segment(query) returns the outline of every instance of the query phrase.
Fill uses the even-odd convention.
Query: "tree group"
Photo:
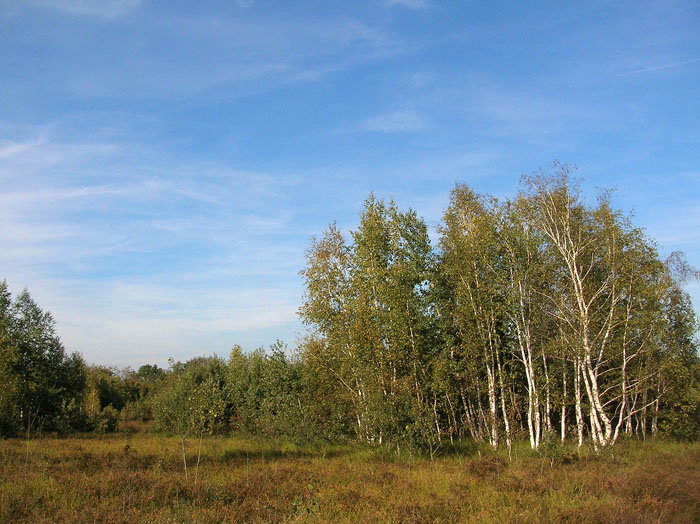
[[[304,361],[337,385],[335,393],[349,407],[357,436],[365,441],[406,440],[432,449],[444,440],[468,434],[472,439],[510,447],[513,439],[526,434],[535,450],[545,436],[576,439],[580,446],[587,437],[597,449],[614,444],[622,436],[654,434],[661,430],[679,433],[678,410],[698,387],[698,358],[694,340],[695,318],[675,267],[684,266],[678,254],[667,263],[662,262],[653,243],[602,195],[595,206],[586,205],[566,165],[556,165],[554,172],[523,177],[521,190],[515,198],[503,201],[476,193],[465,185],[456,185],[439,229],[437,249],[431,246],[426,225],[413,211],[401,212],[393,202],[385,203],[371,196],[365,203],[358,229],[352,232],[349,243],[334,224],[309,249],[303,275],[307,291],[300,313],[312,332],[304,346]],[[697,419],[681,431],[697,433]]]

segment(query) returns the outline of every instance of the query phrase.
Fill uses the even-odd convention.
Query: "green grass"
[[[526,443],[517,444],[511,462],[506,453],[466,444],[455,450],[446,449],[435,461],[404,451],[398,456],[389,448],[380,451],[344,446],[300,446],[283,442],[218,437],[204,438],[197,485],[194,480],[198,440],[188,440],[189,480],[185,480],[179,438],[139,433],[102,436],[85,435],[68,438],[38,438],[27,442],[20,439],[0,441],[0,523],[35,523],[74,522],[78,523],[341,522],[429,523],[434,522],[525,523],[529,522],[612,523],[700,523],[700,445],[663,442],[625,442],[603,454],[567,449],[550,459],[531,453]]]

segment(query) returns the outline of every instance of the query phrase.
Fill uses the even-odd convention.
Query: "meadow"
[[[0,523],[88,523],[343,522],[429,523],[433,522],[526,523],[700,523],[700,443],[685,444],[659,441],[625,441],[605,453],[553,447],[545,454],[533,454],[523,442],[515,447],[512,460],[505,454],[466,443],[457,448],[443,450],[433,459],[403,450],[323,445],[304,447],[285,442],[225,437],[205,437],[202,442],[200,464],[196,468],[199,440],[187,439],[188,477],[184,472],[180,438],[146,432],[119,433],[110,435],[86,435],[0,440]]]

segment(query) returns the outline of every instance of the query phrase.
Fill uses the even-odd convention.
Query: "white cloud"
[[[360,123],[357,130],[365,131],[389,133],[419,132],[425,130],[428,126],[422,117],[411,111],[402,111],[392,113],[384,114],[368,119]]]
[[[622,75],[633,75],[663,70],[682,66],[698,62],[700,58],[696,58],[694,59],[677,62],[672,62],[638,69],[627,71],[622,73]]]
[[[136,366],[154,361],[163,366],[169,356],[182,360],[215,352],[225,356],[233,343],[242,343],[247,349],[272,343],[279,336],[292,346],[294,333],[299,327],[296,313],[301,293],[298,286],[273,282],[247,285],[240,277],[204,274],[165,274],[148,277],[116,278],[98,281],[82,279],[56,278],[25,271],[8,279],[11,290],[15,294],[26,285],[41,307],[51,312],[57,323],[57,331],[68,351],[78,351],[91,363],[126,365]]]
[[[102,142],[60,143],[52,140],[48,137],[45,129],[39,129],[32,138],[23,141],[15,140],[6,140],[0,143],[0,177],[5,183],[5,191],[12,189],[7,184],[8,180],[25,182],[33,175],[46,176],[50,169],[60,166],[72,166],[96,158],[119,153],[117,144]]]
[[[407,50],[409,45],[395,39],[373,25],[350,17],[327,17],[296,19],[281,17],[268,18],[250,10],[235,16],[180,15],[164,16],[148,21],[149,32],[137,33],[132,36],[116,35],[114,42],[84,41],[83,33],[67,36],[62,33],[53,35],[57,51],[62,58],[60,70],[54,62],[44,62],[40,59],[35,65],[36,81],[50,86],[51,97],[59,94],[85,99],[98,99],[112,96],[151,99],[174,99],[215,90],[215,96],[234,98],[273,90],[291,83],[316,81],[328,75],[394,56]],[[73,61],[73,55],[62,55],[63,50],[75,46],[77,41],[85,45],[81,61]],[[118,48],[119,60],[104,60],[104,49]],[[32,0],[51,3],[55,0]],[[15,87],[21,90],[24,86],[19,83]]]
[[[33,141],[23,142],[5,141],[0,144],[0,159],[6,160],[7,159],[11,159],[20,155],[30,152],[41,144],[41,140],[31,140]]]
[[[387,6],[399,6],[415,10],[424,10],[429,8],[432,6],[425,0],[387,0]]]
[[[558,102],[549,98],[534,96],[526,92],[508,92],[496,89],[490,89],[479,92],[476,98],[476,109],[486,116],[499,121],[530,125],[534,123],[553,122],[564,119],[577,118],[583,118],[587,116],[585,112],[575,106]]]
[[[15,293],[26,285],[42,307],[55,314],[58,331],[68,350],[82,352],[90,362],[136,364],[157,360],[161,365],[169,355],[182,360],[209,351],[225,352],[236,341],[249,347],[273,342],[278,335],[293,344],[294,331],[300,329],[296,315],[301,293],[297,272],[303,264],[303,244],[309,235],[298,226],[288,192],[297,190],[298,177],[240,170],[212,161],[184,163],[110,136],[110,142],[60,142],[60,137],[73,135],[74,129],[63,122],[37,127],[24,138],[11,137],[0,142],[1,176],[6,190],[0,193],[1,279],[5,277]]]
[[[71,14],[86,16],[90,16],[102,19],[111,19],[121,17],[138,8],[141,4],[141,0],[24,0],[24,4],[43,7]]]
[[[700,244],[700,206],[696,204],[687,205],[682,203],[676,203],[663,209],[658,203],[654,216],[654,222],[648,226],[649,234],[667,250],[694,248]]]

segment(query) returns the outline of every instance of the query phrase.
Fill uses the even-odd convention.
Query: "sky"
[[[456,182],[469,184],[475,191],[505,198],[516,194],[520,176],[559,161],[575,165],[588,202],[603,188],[615,188],[613,201],[656,241],[662,257],[681,249],[695,267],[700,265],[700,6],[694,1],[497,2],[417,0],[298,1],[0,0],[0,274],[14,294],[26,287],[42,308],[51,312],[66,350],[81,352],[88,363],[134,367],[213,354],[227,356],[234,343],[248,350],[282,340],[292,349],[305,329],[296,315],[304,293],[300,272],[312,235],[320,235],[331,221],[350,231],[370,191],[424,217],[434,232]],[[700,283],[686,286],[700,312]]]

